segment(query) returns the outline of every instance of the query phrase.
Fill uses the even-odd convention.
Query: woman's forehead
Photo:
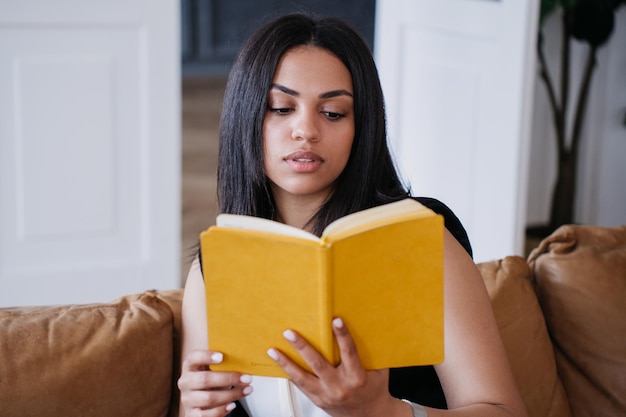
[[[313,46],[300,46],[287,51],[281,58],[278,64],[274,75],[273,84],[279,84],[295,91],[317,89],[326,91],[339,90],[345,90],[352,93],[352,78],[350,72],[340,59],[326,49]]]

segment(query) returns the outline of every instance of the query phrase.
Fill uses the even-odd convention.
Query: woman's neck
[[[292,226],[309,231],[312,231],[312,226],[309,222],[322,206],[324,201],[319,199],[297,198],[275,198],[276,207],[278,212],[278,220],[283,223]]]

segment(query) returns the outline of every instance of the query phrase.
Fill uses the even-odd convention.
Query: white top
[[[251,394],[239,401],[250,417],[331,417],[319,408],[307,397],[288,379],[269,377],[254,376],[252,383],[254,390]]]

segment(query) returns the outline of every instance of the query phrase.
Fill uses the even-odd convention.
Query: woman
[[[245,44],[231,72],[226,89],[220,131],[218,194],[220,212],[252,215],[277,220],[318,234],[332,221],[350,213],[408,197],[410,193],[400,182],[387,146],[383,97],[376,69],[369,49],[356,32],[340,21],[332,19],[315,20],[303,15],[286,15],[262,27]],[[178,384],[181,391],[181,416],[202,416],[249,415],[255,417],[291,415],[313,417],[424,416],[452,415],[467,416],[525,416],[525,410],[515,386],[484,285],[474,264],[465,231],[449,208],[434,199],[416,198],[444,216],[447,229],[444,240],[445,361],[437,366],[368,371],[362,367],[351,336],[339,317],[331,323],[341,354],[341,364],[334,368],[294,331],[287,329],[284,335],[314,371],[306,372],[278,350],[271,348],[267,353],[292,378],[290,383],[273,378],[253,377],[233,372],[211,372],[210,365],[220,362],[226,352],[208,352],[203,278],[198,261],[194,262],[188,276],[183,303],[183,370]]]

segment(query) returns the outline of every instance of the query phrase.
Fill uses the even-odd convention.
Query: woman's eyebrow
[[[318,98],[324,99],[336,97],[340,96],[344,96],[353,97],[353,94],[346,90],[342,89],[337,89],[339,90],[334,90],[320,94]]]
[[[300,95],[298,92],[287,87],[279,84],[274,83],[271,85],[271,89],[276,89],[286,94],[297,97]]]
[[[318,98],[325,99],[336,97],[339,96],[344,96],[353,97],[353,94],[348,91],[344,89],[337,89],[320,94]],[[271,89],[276,89],[284,93],[295,97],[299,97],[300,93],[283,85],[277,84],[275,83],[271,85]]]

